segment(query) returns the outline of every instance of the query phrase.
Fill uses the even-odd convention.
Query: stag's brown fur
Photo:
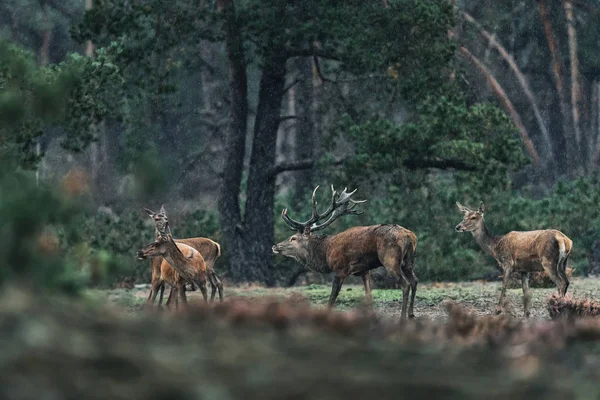
[[[497,313],[502,312],[505,294],[511,274],[515,272],[521,273],[525,315],[529,316],[529,304],[530,300],[529,285],[529,273],[539,271],[544,271],[557,286],[559,294],[564,297],[570,284],[566,272],[566,264],[572,249],[572,241],[560,231],[553,229],[526,231],[512,231],[504,235],[496,236],[491,234],[486,227],[483,216],[484,207],[482,202],[475,212],[457,202],[458,207],[465,216],[455,229],[460,232],[471,232],[475,239],[482,249],[496,260],[503,274],[503,280]]]
[[[210,239],[202,237],[194,237],[196,238],[175,239],[175,242],[185,244],[199,251],[205,260],[207,270],[212,271],[215,276],[215,280],[216,288],[213,284],[211,298],[214,298],[215,291],[218,287],[219,293],[222,293],[222,283],[214,271],[214,265],[217,259],[221,254],[220,244]],[[148,306],[154,304],[155,298],[160,290],[159,303],[161,306],[165,287],[165,276],[172,276],[175,272],[166,260],[162,257],[151,258],[152,273],[151,290],[147,302]],[[177,287],[170,284],[171,288],[166,304],[168,307],[173,299],[177,300]]]
[[[417,239],[413,232],[398,225],[392,224],[380,224],[380,225],[352,227],[340,233],[329,236],[298,233],[272,247],[274,252],[293,258],[302,263],[308,268],[316,272],[334,274],[331,294],[329,300],[330,308],[334,305],[344,280],[350,275],[362,276],[366,296],[368,303],[372,300],[370,284],[370,270],[383,266],[399,281],[403,291],[401,318],[406,318],[409,292],[411,290],[410,305],[407,310],[410,317],[414,317],[413,305],[418,281],[414,272],[414,262],[417,243]]]

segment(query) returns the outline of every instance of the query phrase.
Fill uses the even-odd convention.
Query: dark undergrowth
[[[535,322],[518,321],[506,315],[476,317],[463,306],[451,302],[445,303],[450,319],[445,323],[418,319],[404,322],[381,319],[366,310],[359,309],[344,313],[316,309],[300,296],[285,301],[232,299],[211,306],[193,305],[184,313],[147,312],[131,315],[121,310],[56,300],[39,299],[23,291],[9,290],[0,299],[0,338],[3,350],[0,354],[0,397],[10,399],[40,398],[131,399],[269,399],[292,398],[296,399],[399,398],[403,397],[460,399],[491,398],[532,399],[597,398],[600,390],[596,384],[600,374],[600,320],[589,318]]]
[[[547,307],[550,317],[554,319],[561,318],[570,319],[574,317],[595,317],[600,315],[600,302],[590,299],[575,299],[569,294],[562,298],[555,293],[547,300]]]

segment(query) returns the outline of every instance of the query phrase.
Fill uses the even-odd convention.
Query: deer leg
[[[179,297],[181,300],[182,305],[186,310],[188,305],[187,301],[187,297],[185,291],[185,282],[183,279],[179,279],[181,280],[177,283],[177,293]],[[176,311],[179,307],[179,302],[176,301]]]
[[[164,294],[165,286],[165,282],[163,281],[160,286],[160,291],[158,303],[158,307],[161,308],[162,308],[162,303]]]
[[[338,296],[343,283],[345,277],[337,276],[337,275],[333,277],[332,285],[332,289],[329,300],[328,307],[330,309],[333,307]]]
[[[222,282],[217,274],[213,270],[213,275],[215,279],[217,287],[219,294],[219,298],[222,303],[223,299],[223,286]]]
[[[210,302],[213,304],[217,289],[217,284],[215,279],[212,273],[209,270],[208,274],[208,278],[210,282],[211,288],[211,295]]]
[[[361,276],[364,285],[366,301],[370,306],[372,303],[372,297],[370,281],[370,272],[368,271],[363,275]]]
[[[560,296],[562,296],[563,290],[566,289],[563,280],[558,273],[559,266],[554,267],[555,262],[556,261],[546,257],[542,259],[542,266],[545,272],[550,278],[557,287]],[[561,260],[557,260],[556,262],[558,262]]]
[[[147,307],[152,308],[154,305],[157,294],[158,296],[159,289],[164,286],[160,286],[165,284],[164,283],[164,282],[160,280],[156,281],[152,283],[151,291],[149,295],[147,303]],[[159,305],[160,307],[160,302]]]
[[[412,264],[407,269],[407,273],[406,275],[409,281],[411,289],[410,302],[408,310],[408,318],[415,318],[414,311],[414,301],[417,287],[418,283],[418,278],[416,277]]]
[[[199,281],[196,283],[200,290],[204,299],[205,303],[208,303],[208,299],[207,290],[206,281]]]
[[[175,287],[170,287],[170,291],[165,305],[166,305],[169,310],[170,310],[171,307],[170,306],[172,301],[175,300],[177,306],[178,300],[178,294],[177,290],[179,290]]]
[[[498,305],[496,310],[496,314],[501,314],[504,310],[504,300],[506,292],[506,291],[512,270],[512,265],[507,264],[503,264],[503,276],[502,287]]]
[[[557,266],[557,270],[558,274],[563,284],[563,291],[561,295],[563,298],[566,294],[569,286],[569,280],[566,274],[566,267],[569,254],[563,259],[558,262]]]
[[[526,273],[522,273],[522,285],[523,295],[524,313],[526,318],[530,318],[530,313],[529,309],[531,297],[529,286],[529,273],[525,272]]]

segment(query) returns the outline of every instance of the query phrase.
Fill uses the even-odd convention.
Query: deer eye
[[[296,240],[296,237],[290,237],[292,238],[289,240],[294,241]]]

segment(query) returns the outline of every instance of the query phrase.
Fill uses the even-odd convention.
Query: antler
[[[319,185],[317,185],[314,190],[312,196],[312,214],[310,219],[304,222],[294,220],[288,216],[288,208],[282,209],[282,217],[291,229],[297,231],[302,231],[306,233],[323,229],[328,226],[340,216],[348,214],[359,215],[363,213],[354,210],[357,204],[366,202],[368,200],[354,200],[350,197],[358,190],[356,189],[348,194],[346,187],[336,198],[337,192],[331,184],[332,194],[331,204],[328,209],[323,213],[319,213],[317,209],[316,195]],[[320,224],[317,223],[325,218],[329,218],[324,222]]]

